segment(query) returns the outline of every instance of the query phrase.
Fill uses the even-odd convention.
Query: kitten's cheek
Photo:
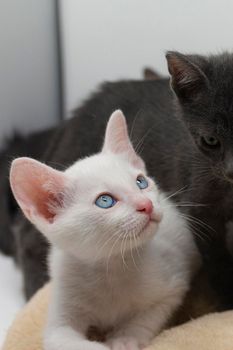
[[[155,220],[159,223],[163,218],[163,214],[161,210],[156,210],[155,213]]]
[[[160,223],[163,217],[163,214],[161,210],[159,209],[155,209],[152,214],[151,217],[152,220],[158,222],[156,223]]]
[[[147,224],[143,231],[139,236],[140,237],[146,239],[148,239],[154,236],[156,233],[158,229],[159,225],[159,223],[154,220],[150,220]]]
[[[159,225],[159,223],[158,222],[153,220],[154,221],[150,221],[149,225],[148,225],[150,230],[154,231],[152,232],[155,233],[156,233],[158,229]]]

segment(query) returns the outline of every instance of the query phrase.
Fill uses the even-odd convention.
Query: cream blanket
[[[219,313],[212,313],[168,330],[163,331],[154,341],[148,350],[233,350],[233,311]],[[9,330],[2,350],[42,350],[42,330],[45,323],[46,316],[49,298],[50,285],[47,285],[37,293],[18,315]]]

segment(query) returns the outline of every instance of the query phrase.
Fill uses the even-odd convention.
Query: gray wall
[[[1,143],[4,135],[8,135],[12,129],[18,129],[26,133],[30,130],[34,130],[43,128],[52,125],[59,120],[59,101],[57,53],[56,41],[55,10],[55,4],[53,0],[0,0],[0,141]]]

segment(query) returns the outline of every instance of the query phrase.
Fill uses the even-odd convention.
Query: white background
[[[22,290],[22,279],[21,274],[16,267],[12,259],[4,256],[0,254],[0,349],[3,342],[8,328],[12,322],[18,312],[24,304],[24,300]],[[24,350],[30,350],[29,348]]]
[[[113,80],[121,78],[141,78],[142,67],[148,64],[167,75],[167,70],[164,55],[165,50],[174,49],[189,53],[216,53],[224,49],[233,50],[233,1],[227,0],[138,0],[60,0],[62,17],[64,64],[64,79],[66,95],[65,97],[66,111],[69,111],[79,104],[102,80]]]

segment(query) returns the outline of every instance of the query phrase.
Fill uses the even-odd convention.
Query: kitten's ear
[[[118,110],[113,112],[108,122],[105,134],[104,146],[103,147],[102,152],[111,152],[117,154],[127,154],[129,161],[139,168],[144,170],[145,166],[144,163],[140,157],[136,153],[129,138],[128,133],[126,120],[122,111]]]
[[[186,56],[180,53],[169,51],[166,55],[169,73],[171,74],[171,86],[179,99],[186,100],[191,100],[196,98],[199,94],[201,92],[209,86],[209,82],[198,61],[202,61],[205,59],[200,56]]]
[[[28,158],[18,158],[13,161],[10,171],[10,182],[13,193],[17,202],[28,219],[34,223],[36,223],[41,219],[45,222],[52,223],[56,215],[61,208],[63,203],[62,193],[64,195],[65,181],[65,174],[35,160]]]

